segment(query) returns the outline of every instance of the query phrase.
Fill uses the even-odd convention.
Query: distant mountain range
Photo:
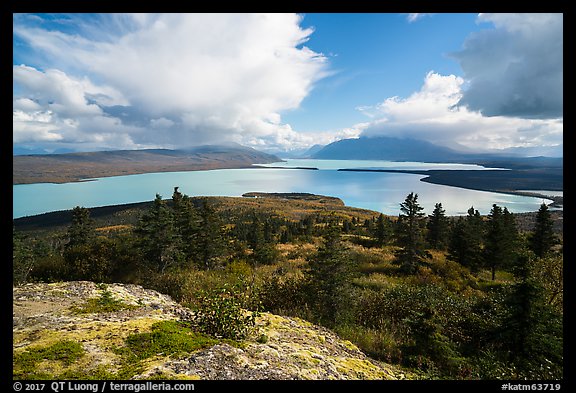
[[[343,171],[386,172],[409,173],[425,175],[422,181],[450,186],[496,192],[523,193],[519,190],[563,190],[563,157],[522,156],[517,149],[505,150],[495,153],[483,153],[461,152],[420,140],[382,137],[341,140],[327,145],[310,157],[320,159],[337,159],[406,161],[475,164],[490,168],[504,168],[509,170],[494,169],[490,170],[397,170],[375,169],[339,169]],[[554,197],[555,205],[562,205],[563,197]]]
[[[374,137],[370,138],[363,137],[356,139],[345,139],[334,142],[326,146],[312,155],[313,158],[324,159],[371,159],[401,161],[444,161],[448,160],[452,161],[462,159],[465,155],[448,148],[435,145],[426,141],[411,139],[403,139],[387,137]]]
[[[521,153],[529,153],[529,150],[508,149],[490,153],[477,153],[457,151],[447,147],[439,146],[423,140],[394,138],[390,137],[363,137],[355,139],[345,139],[329,144],[310,155],[311,158],[324,159],[384,160],[399,161],[434,162],[448,162],[469,163],[481,161],[508,160],[517,161],[532,160],[537,157],[529,158],[521,155]],[[550,162],[561,162],[563,157],[550,157]],[[558,154],[558,150],[553,152]]]
[[[21,184],[45,182],[60,183],[100,177],[159,172],[184,171],[248,167],[254,164],[272,163],[282,161],[279,157],[236,144],[208,145],[179,150],[159,149],[103,151],[56,154],[13,155],[13,184]]]

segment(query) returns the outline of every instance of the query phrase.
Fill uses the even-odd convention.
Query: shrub
[[[113,245],[106,239],[99,239],[87,244],[79,244],[70,246],[65,250],[64,255],[67,271],[66,278],[70,280],[86,280],[99,282],[110,281],[110,277],[113,267],[112,263],[113,257]]]
[[[150,274],[146,283],[142,282],[145,286],[153,289],[161,293],[168,295],[176,301],[181,302],[186,296],[190,286],[189,272],[179,271],[181,270],[169,270],[160,274]]]
[[[114,312],[126,309],[133,309],[137,307],[135,306],[127,304],[113,297],[111,292],[107,289],[105,285],[101,285],[102,292],[98,298],[92,298],[87,300],[83,305],[79,306],[73,307],[72,311],[78,314],[97,313]]]
[[[380,329],[368,328],[358,325],[346,324],[338,326],[336,330],[339,336],[349,340],[354,343],[365,353],[370,357],[388,362],[401,362],[401,353],[398,340],[388,329]]]
[[[54,282],[64,280],[67,274],[67,268],[66,263],[61,255],[54,254],[50,254],[38,259],[38,260],[29,274],[29,281]]]
[[[259,292],[259,296],[263,309],[274,313],[298,317],[309,320],[313,319],[313,317],[307,303],[307,295],[310,291],[306,281],[299,277],[293,276],[280,276],[275,275],[263,284]]]
[[[244,307],[249,301],[245,292],[238,291],[226,285],[220,289],[209,291],[201,291],[198,301],[193,320],[189,321],[201,332],[207,334],[220,338],[234,339],[232,340],[242,339],[249,335],[253,329],[258,312],[248,312]]]
[[[439,372],[448,375],[455,375],[466,365],[460,349],[470,343],[470,322],[475,315],[472,308],[473,304],[464,297],[449,292],[440,286],[432,284],[420,285],[411,285],[402,284],[377,291],[365,290],[357,295],[356,322],[372,335],[379,330],[382,337],[387,337],[393,345],[389,345],[389,351],[400,348],[403,363],[426,371],[431,375]],[[375,342],[366,347],[377,346]]]

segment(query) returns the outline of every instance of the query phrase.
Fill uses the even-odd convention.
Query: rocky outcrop
[[[46,376],[63,379],[85,378],[92,373],[106,378],[159,379],[259,380],[272,379],[403,379],[407,377],[401,369],[369,359],[351,342],[343,340],[329,330],[299,319],[263,313],[258,316],[253,334],[241,342],[214,339],[212,344],[190,352],[171,355],[161,352],[128,366],[125,351],[127,340],[135,335],[150,332],[154,324],[161,321],[175,321],[191,312],[167,296],[135,285],[115,284],[98,285],[91,282],[65,282],[49,284],[28,284],[13,288],[13,345],[15,377],[27,376],[17,359],[31,358],[33,353],[40,353],[60,342],[81,344],[81,354],[72,362],[61,361],[49,356],[36,361],[33,376]],[[108,309],[99,307],[107,303],[115,306]],[[125,372],[129,368],[134,371],[130,374]]]

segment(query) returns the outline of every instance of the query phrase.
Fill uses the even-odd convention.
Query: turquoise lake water
[[[348,172],[336,171],[343,168],[426,169],[470,169],[479,170],[488,169],[476,165],[392,162],[383,161],[315,160],[287,160],[282,163],[267,164],[268,167],[316,167],[320,170],[267,168],[231,169],[203,171],[154,173],[102,178],[79,182],[60,184],[42,183],[13,186],[13,219],[52,211],[72,209],[76,206],[91,207],[148,201],[153,200],[158,192],[163,198],[171,198],[174,187],[178,186],[181,192],[190,196],[240,196],[247,192],[303,192],[326,195],[341,198],[346,205],[378,211],[388,215],[399,215],[400,205],[411,191],[418,194],[418,201],[426,214],[431,214],[435,203],[441,202],[448,215],[464,215],[471,206],[483,214],[488,214],[494,203],[514,213],[537,211],[543,201],[550,204],[551,200],[537,198],[471,190],[422,182],[423,175],[375,172]]]

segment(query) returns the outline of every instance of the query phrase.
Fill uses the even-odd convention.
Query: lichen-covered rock
[[[242,349],[234,348],[227,344],[219,345],[195,353],[184,359],[167,363],[163,366],[188,375],[196,375],[203,379],[376,379],[398,379],[398,374],[392,368],[369,359],[356,347],[348,341],[341,340],[332,332],[299,319],[282,317],[264,312],[258,319],[257,324],[259,333],[254,337],[268,337],[265,343],[247,339],[247,344]]]
[[[70,364],[48,358],[37,360],[33,376],[57,377],[63,379],[85,378],[89,377],[147,379],[151,378],[252,380],[269,379],[401,379],[406,374],[393,366],[370,359],[349,341],[343,340],[330,331],[302,320],[265,313],[259,314],[253,334],[237,345],[215,340],[216,344],[184,354],[171,355],[161,352],[152,357],[135,361],[133,356],[128,364],[125,350],[127,339],[136,334],[150,332],[155,323],[162,321],[174,321],[190,314],[189,310],[176,303],[168,296],[135,285],[115,284],[99,285],[86,281],[48,284],[28,284],[13,288],[13,352],[16,360],[43,351],[57,343],[80,343],[83,350],[83,355]],[[113,312],[86,307],[90,301],[99,298],[114,300]],[[14,367],[15,376],[26,378],[27,374],[15,360]]]

